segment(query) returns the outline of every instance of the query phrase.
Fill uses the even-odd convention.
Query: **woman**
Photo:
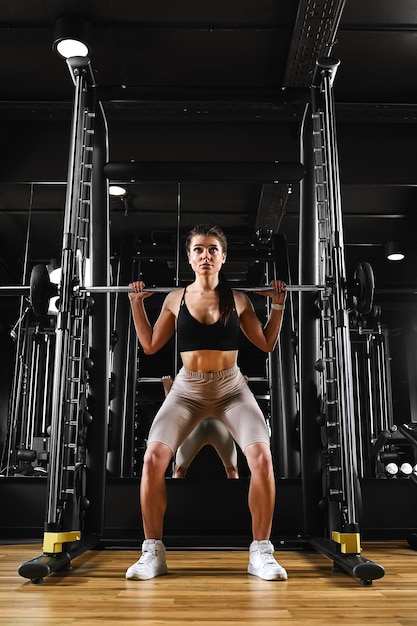
[[[141,580],[153,578],[167,573],[164,546],[162,542],[163,522],[167,502],[165,471],[177,449],[200,421],[209,416],[214,416],[222,421],[244,453],[250,470],[249,507],[252,519],[253,540],[250,547],[248,572],[267,580],[285,580],[288,574],[273,558],[274,547],[269,540],[275,503],[275,482],[267,428],[264,417],[257,403],[237,365],[239,330],[257,347],[266,352],[274,350],[280,330],[286,295],[284,282],[277,280],[271,282],[272,291],[258,293],[272,299],[271,313],[263,328],[247,295],[242,292],[231,289],[222,271],[222,267],[226,260],[227,242],[222,229],[209,224],[200,224],[189,233],[186,244],[188,259],[196,278],[188,287],[170,292],[165,299],[159,317],[152,328],[146,313],[143,301],[152,294],[144,291],[144,284],[141,280],[131,284],[133,291],[129,293],[134,322],[139,340],[146,354],[153,354],[163,347],[177,329],[179,349],[183,365],[169,393],[157,414],[149,432],[147,449],[144,458],[140,490],[141,506],[145,539],[142,546],[142,557],[126,571],[126,578]]]

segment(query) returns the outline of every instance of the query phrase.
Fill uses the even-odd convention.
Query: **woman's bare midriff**
[[[194,351],[181,352],[181,357],[184,367],[188,370],[196,372],[216,372],[234,367],[237,361],[238,350],[229,351],[211,350],[198,350]]]

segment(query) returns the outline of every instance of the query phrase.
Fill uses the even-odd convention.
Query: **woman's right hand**
[[[128,292],[128,296],[131,302],[137,302],[143,300],[150,296],[154,293],[149,291],[144,292],[145,284],[143,281],[134,281],[128,285],[133,291]]]

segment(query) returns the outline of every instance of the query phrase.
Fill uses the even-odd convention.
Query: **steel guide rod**
[[[362,584],[372,584],[372,580],[382,577],[385,572],[381,566],[361,557],[358,517],[360,491],[357,462],[354,410],[353,378],[349,329],[349,312],[344,249],[339,170],[335,122],[334,101],[332,86],[340,60],[330,57],[317,60],[314,87],[320,89],[322,104],[314,108],[320,119],[320,130],[322,134],[321,150],[325,185],[323,198],[328,228],[321,251],[326,264],[324,275],[332,278],[332,288],[322,298],[323,306],[329,310],[321,319],[322,324],[324,360],[328,362],[325,372],[326,393],[331,395],[327,408],[328,434],[334,441],[327,449],[330,464],[334,465],[333,469],[340,473],[340,488],[337,484],[337,501],[339,505],[339,529],[330,527],[332,538],[311,538],[310,544],[333,560],[334,564],[359,578]],[[332,464],[332,451],[339,451]],[[336,426],[334,437],[331,433],[332,426]],[[328,498],[332,496],[329,482]]]
[[[83,323],[74,311],[74,282],[77,274],[76,244],[83,239],[81,229],[85,227],[85,213],[80,210],[80,203],[88,201],[90,149],[86,137],[93,132],[91,121],[95,115],[90,115],[88,105],[89,93],[87,88],[91,75],[90,60],[86,58],[75,57],[68,60],[74,83],[74,92],[69,155],[61,260],[62,276],[59,288],[60,303],[55,332],[56,337],[52,387],[50,447],[43,555],[21,565],[18,570],[20,575],[39,583],[44,576],[68,566],[71,554],[75,554],[85,547],[81,539],[79,501],[75,502],[77,473],[81,471],[81,465],[77,470],[78,459],[73,456],[77,448],[78,430],[79,424],[73,414],[80,401],[79,372],[81,353]],[[46,272],[46,278],[42,278],[36,286],[31,282],[29,289],[30,299],[37,301],[39,290],[45,303],[58,291],[58,286],[51,284]],[[90,547],[98,541],[88,537],[87,542]],[[81,340],[75,345],[75,334]],[[65,434],[70,438],[70,443],[64,440]],[[73,368],[76,361],[78,363],[76,373]],[[20,290],[27,291],[27,287],[19,287]],[[32,307],[36,315],[35,305],[32,301]],[[80,332],[73,332],[76,326]]]
[[[60,291],[61,302],[58,314],[56,329],[56,343],[52,392],[51,419],[51,446],[46,518],[46,530],[57,530],[62,501],[64,446],[63,433],[67,404],[66,400],[72,325],[71,314],[75,268],[75,246],[79,224],[79,205],[82,181],[84,146],[83,138],[86,132],[87,98],[87,80],[88,58],[74,68],[74,80],[75,84],[68,170],[68,178],[64,220],[62,254],[61,260],[62,272]]]
[[[357,476],[356,439],[354,429],[354,402],[352,385],[353,377],[351,362],[348,310],[345,289],[338,283],[333,291],[334,305],[334,312],[337,319],[335,323],[336,356],[339,370],[337,375],[339,401],[342,466],[342,473],[345,491],[347,523],[353,528],[358,524],[358,507],[355,483]],[[334,103],[332,87],[339,61],[324,69],[322,73],[322,80],[324,100],[325,144],[329,169],[329,202],[331,230],[331,255],[334,265],[334,275],[345,279],[346,275],[340,189],[340,183],[336,137]]]

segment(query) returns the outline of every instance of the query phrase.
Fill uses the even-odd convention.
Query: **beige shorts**
[[[230,468],[237,465],[237,452],[235,443],[228,430],[220,420],[212,417],[208,417],[201,421],[179,447],[176,454],[176,464],[183,468],[188,468],[200,450],[207,445],[211,445],[215,449],[222,461],[225,468]]]
[[[169,393],[155,417],[148,436],[148,443],[159,442],[168,446],[174,454],[181,444],[201,421],[208,417],[215,417],[223,423],[243,452],[249,444],[258,443],[270,444],[269,435],[264,416],[254,396],[250,390],[239,368],[236,366],[229,369],[211,373],[192,372],[183,367],[177,375]]]

